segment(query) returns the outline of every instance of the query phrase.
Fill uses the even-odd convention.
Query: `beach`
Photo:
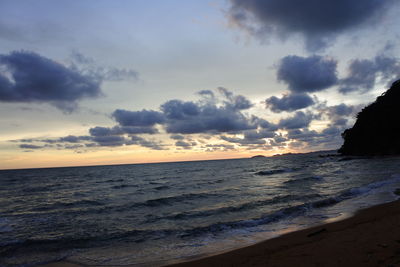
[[[303,230],[292,232],[254,245],[220,254],[185,262],[168,265],[172,267],[219,266],[400,266],[400,200],[379,205],[359,211],[352,217],[339,221],[324,224]],[[66,261],[62,261],[44,265],[41,267],[75,267],[81,265]]]
[[[175,267],[214,266],[400,266],[400,201],[375,206],[358,212],[352,217],[336,222],[325,224],[307,229],[290,233],[255,245],[206,258],[174,265]]]

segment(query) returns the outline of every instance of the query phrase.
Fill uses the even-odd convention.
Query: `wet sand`
[[[169,265],[175,267],[218,266],[333,266],[400,266],[400,200],[390,203],[379,205],[360,211],[350,218],[290,233],[247,247],[220,254],[186,262]],[[82,266],[65,261],[42,265],[48,267],[73,267]]]

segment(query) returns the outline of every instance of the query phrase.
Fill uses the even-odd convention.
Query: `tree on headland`
[[[393,155],[400,154],[400,79],[392,84],[389,90],[388,90],[376,99],[376,101],[362,109],[362,111],[358,113],[356,122],[353,127],[346,130],[342,133],[342,135],[344,142],[338,152],[344,155]]]

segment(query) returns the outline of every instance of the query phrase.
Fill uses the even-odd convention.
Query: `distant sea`
[[[368,158],[347,158],[320,152],[264,158],[168,163],[107,166],[13,170],[0,171],[0,266],[29,266],[64,259],[88,265],[123,265],[127,264],[158,265],[216,253],[244,246],[291,231],[340,218],[361,208],[398,199],[393,191],[400,186],[400,157]]]

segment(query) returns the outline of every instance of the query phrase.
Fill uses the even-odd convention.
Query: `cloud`
[[[28,144],[21,144],[18,146],[22,149],[40,149],[45,147],[43,146],[34,145]]]
[[[161,111],[165,114],[166,118],[174,120],[181,120],[187,118],[192,118],[190,117],[198,116],[200,112],[198,105],[193,102],[189,101],[187,102],[179,100],[170,100],[165,103],[161,105]]]
[[[179,140],[175,142],[175,146],[180,147],[182,147],[184,149],[191,149],[192,147],[197,145],[197,143],[195,142],[188,142],[181,140]]]
[[[152,127],[128,126],[123,126],[105,127],[97,126],[92,128],[91,129],[90,127],[89,132],[91,136],[108,136],[115,135],[134,134],[154,134],[158,132],[157,128]]]
[[[87,141],[91,139],[87,136],[79,136],[67,135],[69,136],[62,137],[57,140],[53,140],[49,139],[40,141],[50,143],[59,142],[77,143],[78,143],[82,141]]]
[[[42,142],[56,144],[65,147],[65,143],[83,144],[87,147],[102,146],[111,147],[129,145],[138,145],[158,150],[166,149],[165,145],[153,140],[148,140],[136,134],[154,134],[159,133],[158,129],[163,129],[166,133],[171,133],[170,137],[176,141],[174,146],[188,149],[198,144],[192,139],[184,140],[187,138],[180,134],[192,134],[205,133],[209,134],[228,133],[238,133],[247,130],[261,128],[256,134],[270,136],[277,126],[255,116],[247,116],[241,112],[252,107],[252,103],[246,98],[240,95],[236,95],[224,88],[219,88],[218,90],[223,98],[215,97],[214,93],[206,92],[199,95],[203,96],[198,102],[177,100],[171,100],[166,102],[160,106],[160,111],[152,110],[131,111],[122,109],[115,110],[110,116],[118,123],[111,127],[97,126],[90,128],[88,136],[75,136],[71,135],[59,138],[45,140],[43,139],[29,140],[32,142]],[[246,134],[250,141],[250,132]],[[251,141],[251,143],[255,143],[260,141]]]
[[[347,116],[351,115],[354,111],[355,107],[351,105],[347,105],[343,103],[341,104],[329,107],[329,112],[331,116]]]
[[[297,111],[294,116],[283,119],[280,120],[278,126],[283,129],[296,129],[308,127],[311,122],[313,119],[313,114],[309,113],[305,113],[301,111]]]
[[[266,141],[263,139],[250,139],[234,137],[225,136],[221,136],[221,139],[228,142],[232,143],[236,143],[242,145],[250,145],[254,144],[257,145],[261,145],[266,144]]]
[[[272,123],[263,118],[249,114],[252,104],[245,96],[236,95],[224,88],[219,88],[217,93],[208,93],[200,94],[201,98],[197,101],[170,100],[161,105],[159,110],[145,110],[133,111],[118,109],[113,112],[111,116],[117,123],[112,127],[96,126],[88,129],[89,134],[78,136],[70,135],[57,138],[37,138],[14,140],[12,142],[23,143],[41,148],[50,147],[54,149],[73,149],[77,152],[90,148],[130,146],[135,145],[157,150],[164,150],[172,148],[181,149],[192,149],[210,151],[222,151],[231,150],[237,147],[248,150],[258,149],[278,149],[290,147],[314,148],[331,147],[340,141],[340,133],[346,125],[348,117],[354,114],[356,107],[344,104],[333,106],[326,106],[326,102],[318,103],[317,113],[298,111],[290,116],[282,118],[278,123]],[[295,100],[289,100],[285,98],[308,96],[307,94],[291,94],[277,99],[283,103],[269,102],[281,110],[289,110],[299,106]],[[326,128],[319,132],[307,129],[313,120],[330,120]],[[173,145],[167,145],[154,138],[154,134],[161,134],[173,140]],[[146,135],[153,135],[153,139],[147,139]],[[221,144],[212,144],[218,139]]]
[[[161,110],[166,119],[164,125],[165,128],[168,133],[183,134],[188,134],[214,132],[232,132],[258,128],[256,120],[245,116],[241,111],[249,108],[253,105],[248,99],[240,95],[235,95],[227,89],[221,87],[217,89],[225,99],[220,100],[213,97],[204,99],[198,102],[175,100],[170,100],[160,106]],[[206,95],[211,95],[208,91]]]
[[[314,104],[314,100],[308,95],[303,93],[300,93],[296,94],[292,94],[284,95],[280,98],[273,96],[265,100],[266,106],[268,108],[270,108],[270,110],[276,113],[278,113],[284,111],[288,111],[288,112],[297,110],[305,108],[310,106]]]
[[[76,109],[79,101],[86,98],[93,98],[101,96],[100,81],[90,76],[85,75],[75,70],[68,68],[57,62],[39,55],[33,52],[23,51],[14,51],[7,55],[0,53],[0,101],[7,102],[20,102],[29,103],[34,102],[45,103],[49,103],[65,112],[71,112]]]
[[[340,134],[344,129],[346,127],[340,126],[331,125],[319,132],[312,130],[307,129],[309,128],[298,129],[294,129],[288,130],[287,138],[291,141],[290,146],[292,148],[306,148],[315,150],[328,149],[336,149],[341,145],[342,141]]]
[[[342,127],[346,126],[349,121],[353,120],[358,112],[364,105],[350,105],[342,103],[342,104],[331,106],[326,106],[326,103],[320,103],[317,109],[317,113],[315,113],[315,117],[322,119],[329,120],[329,126],[335,126]]]
[[[379,79],[381,83],[386,83],[385,86],[391,83],[395,80],[399,78],[400,72],[400,60],[395,57],[390,57],[383,55],[378,55],[372,59],[356,59],[351,61],[349,65],[348,70],[347,77],[341,80],[340,79],[340,84],[339,93],[346,94],[352,92],[358,92],[365,93],[373,89]]]
[[[134,111],[130,111],[121,109],[117,109],[112,113],[112,117],[122,126],[153,126],[156,124],[160,124],[164,122],[165,118],[164,114],[161,113],[157,111],[150,110]]]
[[[340,34],[364,27],[376,25],[379,23],[379,19],[383,17],[390,5],[397,2],[390,0],[331,0],[327,1],[309,0],[304,0],[300,3],[296,0],[230,0],[231,5],[228,11],[228,17],[233,24],[246,31],[257,38],[263,40],[268,36],[277,36],[284,39],[288,36],[295,35],[301,35],[304,39],[307,50],[312,51],[320,50],[332,44],[335,38]]]
[[[214,97],[215,96],[213,92],[210,90],[200,90],[202,91],[198,91],[197,93],[202,96]]]
[[[275,131],[279,129],[278,125],[277,125],[266,120],[255,116],[252,116],[252,120],[254,124],[258,125],[260,128],[264,129],[268,129],[270,131]]]
[[[142,146],[152,148],[159,150],[161,149],[159,144],[142,138],[143,137],[135,136],[135,134],[153,134],[157,132],[156,128],[144,126],[123,126],[105,127],[97,126],[89,129],[90,136],[90,140],[96,142],[100,146],[119,146],[136,144]],[[126,137],[127,134],[130,137]]]
[[[92,141],[96,142],[98,146],[102,146],[113,147],[126,145],[131,144],[130,140],[123,136],[117,135],[110,135],[106,136],[94,136],[90,139],[92,139]]]
[[[196,133],[217,132],[226,132],[239,131],[251,129],[255,129],[258,125],[253,124],[246,116],[239,112],[225,107],[209,106],[199,106],[200,109],[198,114],[177,119],[170,119],[166,121],[165,128],[168,133],[192,134]]]
[[[281,59],[281,60],[278,66],[277,75],[278,80],[287,84],[289,90],[295,93],[317,92],[328,88],[336,84],[338,80],[336,71],[337,65],[337,61],[333,59],[319,56],[301,57],[293,55],[289,55]]]
[[[233,143],[239,144],[242,146],[246,146],[250,147],[255,148],[260,145],[264,146],[267,142],[265,139],[275,138],[276,134],[274,130],[264,129],[258,129],[256,130],[251,130],[243,131],[243,138],[239,138],[235,136],[221,136],[221,139],[228,142]]]
[[[72,61],[71,68],[78,70],[80,72],[90,76],[95,77],[100,80],[105,81],[114,81],[133,80],[137,80],[140,74],[136,71],[131,69],[123,68],[110,67],[98,66],[96,65],[96,61],[92,58],[86,56],[77,51],[73,51],[71,54],[71,59]]]
[[[186,138],[182,135],[171,135],[170,138],[176,140],[183,140]]]
[[[230,91],[228,89],[221,87],[217,87],[218,91],[229,101],[225,101],[226,106],[235,110],[245,110],[251,108],[253,105],[247,98],[241,95],[235,95]]]
[[[281,135],[276,135],[274,138],[274,142],[279,143],[277,144],[283,143],[289,140]]]
[[[150,140],[148,140],[138,136],[133,136],[131,137],[132,143],[130,144],[134,144],[139,145],[143,147],[149,148],[155,150],[164,150],[166,149],[162,143]]]
[[[207,144],[201,148],[206,148],[206,152],[224,151],[234,150],[235,148],[235,146],[230,144]]]
[[[254,140],[259,139],[272,138],[276,135],[274,131],[271,131],[267,129],[260,129],[258,130],[253,130],[245,131],[244,134],[244,138],[248,140]]]

